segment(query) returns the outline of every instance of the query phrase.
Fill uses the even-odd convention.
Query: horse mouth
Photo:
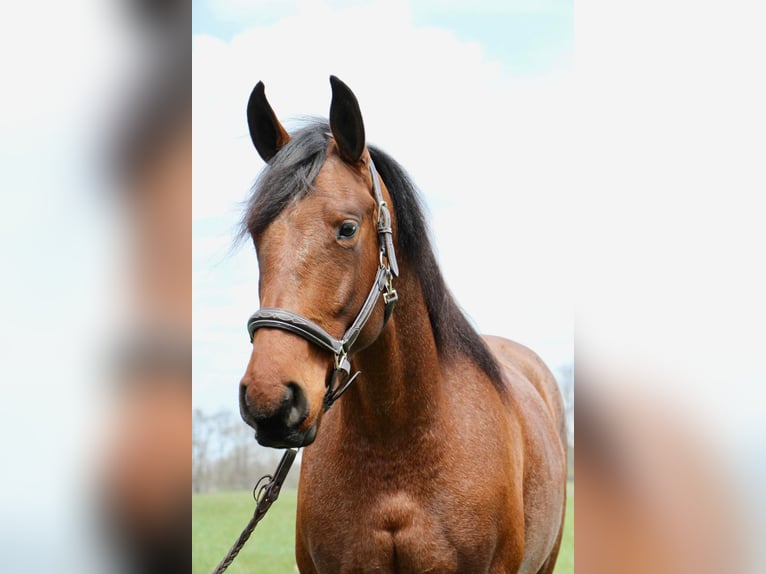
[[[302,431],[297,430],[292,430],[287,433],[276,433],[267,428],[260,427],[256,427],[255,436],[256,441],[262,446],[273,448],[299,448],[308,446],[314,442],[317,432],[317,421],[307,429]]]

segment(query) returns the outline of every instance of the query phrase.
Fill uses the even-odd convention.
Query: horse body
[[[305,446],[299,490],[295,556],[301,573],[482,573],[550,574],[555,564],[562,529],[566,478],[564,413],[555,380],[540,359],[525,347],[500,338],[480,339],[450,296],[433,255],[415,192],[399,165],[377,149],[367,149],[357,101],[349,89],[335,78],[329,126],[317,125],[291,137],[278,122],[259,84],[252,94],[247,114],[254,145],[269,164],[248,211],[247,227],[259,253],[261,307],[291,310],[290,324],[272,327],[262,312],[252,332],[253,350],[240,390],[242,417],[255,428],[258,441],[269,446]],[[352,366],[363,374],[329,411],[325,386],[331,386],[342,358],[336,353],[334,372],[327,347],[294,332],[296,322],[328,334],[330,344],[353,323],[366,306],[365,295],[383,269],[390,283],[395,274],[399,303],[389,320],[389,304],[375,303],[349,354]],[[385,247],[384,233],[392,233],[399,263],[391,273],[392,250]],[[390,226],[381,224],[379,215],[386,204],[394,207]]]
[[[433,337],[398,337],[399,324],[417,325],[406,303],[417,299],[405,288],[400,288],[401,305],[392,324],[374,345],[358,354],[358,366],[364,374],[363,380],[346,394],[336,410],[327,412],[315,443],[305,449],[300,483],[296,539],[298,565],[301,572],[480,573],[543,573],[542,565],[557,552],[563,516],[565,471],[557,430],[563,425],[563,410],[550,383],[553,377],[538,358],[522,346],[494,337],[488,340],[504,367],[510,393],[508,403],[498,401],[497,391],[481,370],[461,356],[443,362],[432,345]]]

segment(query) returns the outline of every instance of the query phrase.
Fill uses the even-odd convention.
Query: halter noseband
[[[349,359],[350,350],[369,319],[381,295],[384,301],[384,327],[390,316],[398,299],[397,291],[393,288],[393,280],[399,273],[393,242],[390,211],[382,195],[378,175],[371,158],[369,168],[372,181],[372,192],[377,205],[378,220],[377,225],[379,248],[379,264],[373,285],[357,316],[340,339],[336,339],[321,327],[309,319],[291,311],[279,308],[261,308],[248,319],[247,327],[251,344],[256,330],[262,328],[272,328],[281,329],[300,336],[310,342],[334,354],[334,369],[328,381],[323,404],[326,411],[347,390],[360,373],[359,371],[350,376],[351,365]]]

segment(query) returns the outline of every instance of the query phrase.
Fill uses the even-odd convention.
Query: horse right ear
[[[250,135],[254,145],[259,154],[265,162],[269,162],[276,154],[291,138],[279,121],[265,96],[265,88],[263,82],[259,81],[253,89],[249,98],[247,109],[247,118]]]
[[[341,156],[347,163],[354,164],[359,162],[365,147],[365,131],[361,113],[357,99],[349,87],[335,76],[331,74],[330,79],[332,91],[332,96],[330,112],[330,128]]]

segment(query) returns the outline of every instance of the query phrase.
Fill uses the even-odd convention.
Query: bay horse
[[[506,339],[478,336],[449,292],[432,251],[421,204],[413,183],[400,165],[380,149],[367,145],[361,112],[355,94],[333,75],[330,121],[315,120],[289,135],[267,101],[262,81],[253,88],[247,107],[248,128],[256,150],[267,164],[255,184],[243,221],[243,236],[251,235],[258,256],[260,308],[247,323],[253,350],[239,389],[241,417],[255,429],[259,444],[280,448],[304,447],[297,508],[296,560],[300,573],[497,573],[548,574],[553,572],[561,538],[566,494],[565,420],[562,399],[553,375],[534,352]]]

